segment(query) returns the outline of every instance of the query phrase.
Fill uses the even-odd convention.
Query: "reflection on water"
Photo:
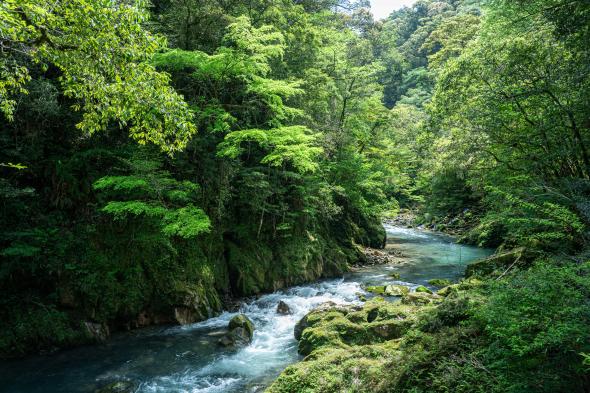
[[[39,356],[0,364],[0,392],[21,393],[88,393],[112,381],[126,379],[136,382],[140,393],[173,393],[254,392],[262,391],[287,365],[299,360],[296,341],[293,337],[293,328],[296,322],[315,306],[327,301],[343,304],[357,302],[357,294],[363,291],[360,285],[369,284],[396,283],[410,286],[425,285],[430,278],[459,279],[469,261],[489,255],[489,250],[455,244],[452,238],[438,234],[386,225],[388,236],[387,247],[395,248],[402,252],[406,262],[399,265],[386,265],[363,268],[340,279],[320,281],[309,285],[294,287],[263,296],[243,304],[240,310],[251,318],[256,327],[253,341],[249,346],[235,350],[219,347],[216,342],[231,318],[237,314],[227,312],[203,322],[181,327],[156,327],[119,335],[104,345],[83,347],[47,356]],[[278,315],[275,308],[281,299],[292,308],[293,315]],[[401,280],[394,280],[388,275],[393,271],[401,273]]]

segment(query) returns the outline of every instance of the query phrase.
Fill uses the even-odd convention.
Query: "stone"
[[[405,286],[401,285],[387,285],[385,288],[384,294],[388,296],[403,296],[409,293],[409,288]]]
[[[415,291],[419,293],[425,293],[432,294],[432,291],[426,287],[421,285],[416,288]]]
[[[283,301],[282,300],[278,302],[277,309],[278,310],[276,310],[278,314],[287,315],[293,314],[293,313],[289,305]]]
[[[329,312],[334,312],[342,314],[344,316],[352,312],[362,310],[363,307],[358,305],[339,305],[331,301],[329,301],[321,304],[306,314],[301,320],[297,322],[294,328],[294,336],[296,340],[300,340],[303,332],[309,325],[309,321],[310,317],[320,315]]]
[[[398,319],[392,319],[371,324],[368,328],[368,332],[382,339],[387,340],[396,339],[401,337],[409,330],[412,325],[413,321],[412,320]]]
[[[232,335],[227,334],[223,336],[218,340],[218,344],[225,347],[233,346],[235,343],[235,342],[231,336]]]
[[[82,322],[88,336],[89,336],[93,339],[98,342],[103,342],[107,341],[110,336],[110,332],[109,327],[105,324],[96,323],[88,321]]]
[[[308,326],[308,315],[305,315],[302,319],[297,322],[294,327],[294,337],[298,342],[301,338],[303,330],[305,330]]]
[[[228,325],[228,329],[231,331],[237,328],[244,328],[248,333],[251,339],[253,335],[254,329],[254,325],[250,319],[244,314],[239,314],[231,319]]]
[[[252,341],[254,330],[254,325],[248,317],[243,314],[239,314],[231,319],[228,325],[228,332],[218,340],[218,344],[226,347],[240,345],[247,345]]]
[[[391,272],[387,275],[390,277],[394,279],[399,279],[401,278],[400,273],[396,272]]]
[[[171,315],[171,319],[181,325],[186,325],[201,321],[216,315],[221,309],[221,303],[216,292],[212,289],[208,290],[207,287],[200,284],[187,284],[183,283],[177,285],[175,289],[175,300]]]

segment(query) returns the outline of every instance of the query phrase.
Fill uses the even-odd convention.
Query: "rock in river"
[[[231,319],[228,326],[228,332],[223,337],[219,339],[218,343],[223,346],[227,346],[244,345],[248,344],[252,341],[254,329],[254,326],[251,320],[243,314],[239,314]]]
[[[277,310],[276,310],[278,314],[287,315],[289,315],[293,313],[291,309],[288,304],[281,300],[278,304],[277,306]]]

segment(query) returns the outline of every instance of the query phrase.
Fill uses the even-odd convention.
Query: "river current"
[[[388,238],[386,247],[398,249],[403,255],[403,263],[364,267],[347,274],[343,278],[326,280],[290,288],[244,301],[238,312],[225,312],[217,317],[192,325],[171,327],[153,327],[116,335],[107,344],[82,347],[53,354],[0,363],[0,393],[92,393],[97,389],[114,381],[129,380],[136,384],[138,393],[213,393],[260,392],[271,383],[286,366],[300,360],[293,332],[294,324],[316,306],[327,301],[343,304],[359,302],[358,293],[367,294],[361,287],[368,285],[395,283],[409,286],[428,285],[428,280],[434,278],[460,279],[468,262],[491,254],[490,250],[456,244],[453,238],[436,233],[385,225]],[[230,319],[238,313],[245,313],[254,323],[256,328],[252,344],[238,349],[228,349],[216,345]],[[290,306],[293,315],[280,315],[276,313],[277,303],[282,300]],[[397,280],[390,277],[391,272],[399,272],[401,279]]]

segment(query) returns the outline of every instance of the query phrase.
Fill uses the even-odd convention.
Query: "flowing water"
[[[450,237],[423,231],[386,225],[388,240],[387,247],[398,249],[404,256],[402,264],[372,266],[359,269],[340,279],[325,280],[280,291],[243,302],[239,312],[246,314],[254,323],[256,328],[252,344],[238,349],[220,348],[216,343],[231,318],[238,313],[225,312],[217,317],[188,326],[148,328],[118,335],[104,345],[82,347],[53,354],[0,363],[0,393],[91,393],[112,381],[129,380],[135,382],[139,393],[178,393],[259,392],[271,383],[286,366],[300,360],[293,332],[294,324],[314,307],[324,302],[347,303],[358,302],[358,293],[364,293],[362,285],[394,283],[410,286],[425,285],[430,278],[445,278],[456,280],[461,277],[468,262],[489,255],[491,251],[457,244]],[[292,309],[294,315],[280,315],[276,313],[277,302],[284,300]],[[388,273],[400,272],[401,281],[392,279]]]

